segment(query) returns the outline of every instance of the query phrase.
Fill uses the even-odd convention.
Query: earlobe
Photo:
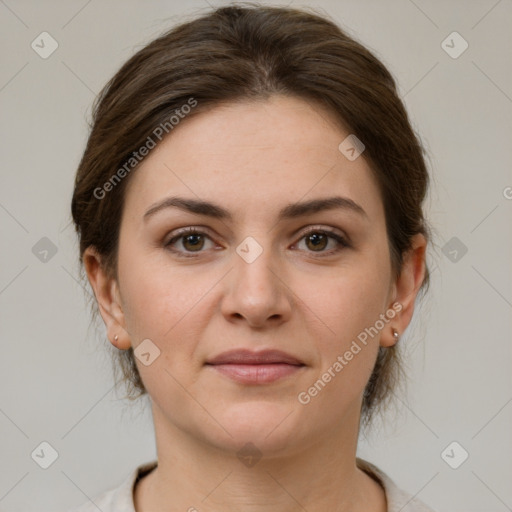
[[[130,338],[125,328],[125,319],[123,309],[121,305],[119,289],[117,282],[113,277],[109,276],[102,262],[101,255],[91,246],[84,251],[83,258],[84,267],[89,281],[94,292],[101,316],[105,324],[109,341],[118,349],[125,350],[131,346]]]
[[[397,343],[400,338],[401,333],[405,331],[411,320],[414,312],[415,301],[422,284],[425,278],[426,268],[426,250],[427,242],[425,238],[422,234],[417,234],[412,238],[411,248],[404,256],[402,267],[399,275],[393,287],[394,291],[393,295],[394,299],[391,306],[397,313],[387,331],[383,332],[381,338],[381,346],[389,348]],[[396,303],[400,306],[397,310],[395,306]]]
[[[394,323],[398,325],[399,321],[398,316],[396,316],[394,322],[391,326],[386,328],[381,335],[380,340],[380,345],[385,348],[389,348],[395,345],[399,342],[400,338],[400,332],[397,327],[393,327]],[[395,304],[399,304],[396,301]]]

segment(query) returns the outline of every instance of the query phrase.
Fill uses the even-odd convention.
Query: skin
[[[185,119],[157,148],[153,149],[130,178],[126,193],[120,232],[117,281],[106,273],[93,246],[84,253],[84,263],[111,341],[123,351],[150,338],[162,354],[149,366],[136,362],[152,403],[159,466],[136,485],[134,500],[137,511],[166,510],[287,511],[386,511],[386,497],[381,486],[355,465],[362,397],[380,346],[394,345],[393,328],[402,334],[412,318],[415,299],[425,275],[425,238],[417,234],[397,280],[392,277],[383,205],[374,176],[364,156],[350,162],[337,148],[350,132],[340,127],[326,110],[300,99],[275,95],[264,101],[230,103]],[[306,365],[293,375],[272,383],[256,385],[238,384],[204,364],[207,359],[234,348],[280,349],[302,360]],[[374,324],[397,301],[403,309],[305,406],[297,398],[299,393],[308,390],[366,328]],[[172,208],[163,209],[144,222],[143,215],[152,205],[170,195],[216,202],[233,214],[232,222]],[[287,204],[337,195],[352,199],[364,209],[366,216],[344,209],[331,209],[277,222],[277,212]],[[198,249],[181,237],[170,247],[194,257],[180,257],[165,245],[181,227],[194,226],[207,235],[199,239]],[[318,248],[303,235],[316,229],[330,230],[349,238],[350,246],[341,246],[333,239]],[[235,250],[247,236],[252,236],[264,251],[249,264]],[[236,453],[249,441],[261,452],[262,458],[251,468],[241,462]]]

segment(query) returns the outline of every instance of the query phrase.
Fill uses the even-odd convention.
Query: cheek
[[[153,339],[158,345],[163,333],[173,327],[180,317],[181,310],[185,308],[190,292],[186,293],[181,285],[178,274],[165,271],[161,264],[152,260],[151,255],[140,249],[138,244],[130,244],[127,236],[120,241],[118,271],[121,286],[126,326],[135,346],[145,338]]]
[[[317,317],[325,335],[322,339],[333,341],[343,344],[355,337],[366,328],[374,324],[386,306],[386,298],[388,290],[389,269],[381,265],[376,259],[368,258],[366,263],[362,260],[360,264],[345,268],[339,268],[324,277],[314,279],[314,286],[309,279],[305,280],[297,287],[300,291],[296,294],[304,298],[304,302]]]
[[[143,339],[150,339],[165,353],[172,352],[174,362],[181,358],[190,358],[200,335],[199,331],[200,321],[212,289],[220,277],[214,272],[205,272],[200,274],[191,266],[180,268],[175,265],[170,266],[164,250],[157,249],[152,253],[133,248],[130,252],[126,246],[119,260],[119,278],[121,283],[126,326],[135,348]]]
[[[351,407],[358,408],[375,363],[379,347],[380,332],[372,331],[382,312],[383,293],[370,274],[366,274],[365,279],[341,278],[330,280],[328,292],[311,297],[311,306],[321,319],[315,332],[310,333],[315,341],[318,357],[318,363],[310,381],[297,397],[300,403],[308,407],[312,415],[321,414],[330,418],[328,422],[337,423]]]
[[[300,295],[306,298],[305,303],[318,319],[316,332],[311,334],[317,345],[319,361],[317,378],[328,381],[330,390],[324,394],[334,401],[355,399],[363,390],[371,374],[378,351],[380,335],[384,324],[379,320],[381,314],[385,313],[388,286],[389,270],[374,254],[360,259],[357,265],[339,269],[327,278],[316,282],[318,286],[312,286],[309,281],[304,281]],[[316,388],[322,388],[321,382]],[[324,287],[318,287],[321,282]]]

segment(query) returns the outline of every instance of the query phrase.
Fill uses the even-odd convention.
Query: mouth
[[[207,361],[205,365],[234,381],[245,384],[259,384],[270,383],[294,375],[307,366],[302,361],[291,355],[278,350],[267,350],[259,352],[254,352],[250,350],[243,349],[225,352]]]

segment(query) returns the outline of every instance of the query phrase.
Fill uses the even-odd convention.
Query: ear
[[[398,340],[393,337],[393,330],[397,331],[399,336],[405,331],[411,320],[414,312],[415,300],[425,276],[426,270],[426,249],[427,243],[425,238],[422,234],[418,234],[413,237],[412,242],[411,249],[405,254],[400,274],[393,286],[392,295],[394,298],[387,308],[395,311],[396,315],[390,322],[391,327],[381,334],[380,345],[388,348],[394,345]]]
[[[107,335],[110,341],[116,348],[124,350],[128,349],[131,345],[131,340],[125,328],[125,318],[120,298],[119,288],[116,280],[108,275],[102,263],[101,257],[97,252],[94,247],[90,246],[84,251],[83,260],[84,267],[89,281],[94,292],[99,309],[107,330]]]

